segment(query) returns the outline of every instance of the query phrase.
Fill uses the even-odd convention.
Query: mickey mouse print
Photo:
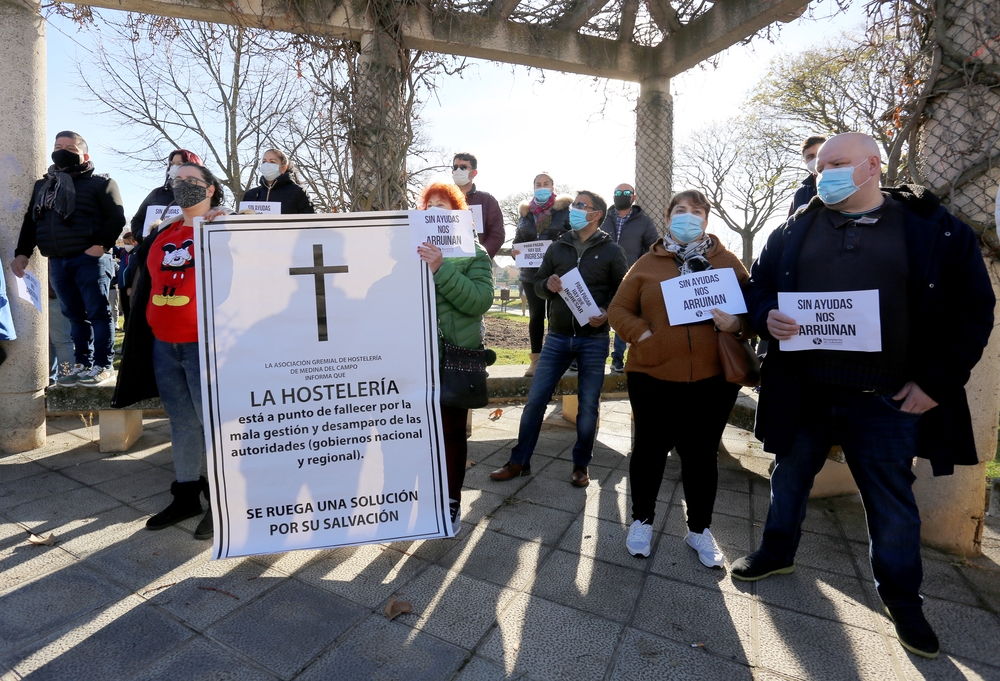
[[[151,293],[147,307],[147,319],[157,338],[166,342],[193,342],[197,340],[197,324],[194,243],[193,228],[179,220],[167,225],[165,229],[157,235],[147,258],[147,266],[151,282]]]

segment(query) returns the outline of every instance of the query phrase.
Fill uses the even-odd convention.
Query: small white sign
[[[661,282],[661,287],[670,325],[680,325],[708,321],[712,319],[711,310],[716,309],[731,314],[741,314],[747,312],[745,301],[733,268],[720,268],[684,275]]]
[[[168,207],[164,206],[148,206],[143,228],[143,237],[147,236],[153,223],[160,219],[165,220],[181,214],[181,207],[174,205]]]
[[[600,316],[602,312],[595,302],[577,267],[560,276],[563,289],[559,295],[563,298],[579,324],[583,326],[589,324],[590,318]]]
[[[788,341],[780,341],[780,351],[829,350],[871,352],[881,352],[881,333],[879,307],[879,291],[873,290],[838,292],[808,292],[802,293],[778,292],[779,311],[794,319],[799,326],[799,334]]]
[[[476,234],[484,234],[484,221],[482,207],[481,205],[470,205],[469,207],[473,215],[474,226]]]
[[[40,314],[43,311],[42,306],[41,285],[37,278],[26,270],[23,277],[15,277],[19,298],[28,301],[37,309]]]
[[[534,268],[540,267],[545,253],[551,244],[552,240],[536,240],[538,241],[523,242],[513,245],[513,249],[520,251],[515,257],[515,266],[519,267]]]
[[[257,214],[265,214],[276,215],[281,214],[281,202],[240,202],[238,208],[239,211],[250,210]]]
[[[428,211],[409,211],[409,222],[414,251],[423,243],[430,243],[441,249],[444,257],[473,257],[475,253],[475,237],[472,225],[472,212],[468,210],[460,211],[430,210]]]

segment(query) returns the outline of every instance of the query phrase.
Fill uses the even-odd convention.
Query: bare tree
[[[773,122],[750,115],[722,123],[714,123],[697,131],[680,147],[676,166],[681,186],[697,188],[704,192],[712,205],[712,212],[726,227],[739,236],[742,247],[741,260],[748,269],[754,260],[754,239],[776,217],[784,217],[795,188],[795,173],[798,157],[789,147],[789,131]]]

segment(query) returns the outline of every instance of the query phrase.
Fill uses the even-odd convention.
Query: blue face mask
[[[581,230],[589,224],[587,217],[588,211],[581,209],[571,208],[569,214],[569,223],[572,230],[577,231]]]
[[[669,229],[673,237],[677,240],[685,243],[689,243],[696,240],[702,236],[703,232],[702,227],[704,220],[690,213],[683,213],[672,216]]]
[[[538,188],[534,190],[534,197],[537,203],[545,203],[552,195],[553,191],[549,188]]]
[[[867,159],[853,167],[849,167],[826,169],[820,173],[817,185],[817,193],[824,204],[829,205],[837,204],[845,200],[858,191],[860,187],[867,183],[871,177],[860,185],[856,185],[853,179],[853,173],[856,168],[867,163]]]

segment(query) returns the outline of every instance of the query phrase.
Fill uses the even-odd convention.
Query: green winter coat
[[[439,328],[445,340],[453,344],[467,348],[479,348],[482,343],[482,315],[492,307],[494,295],[494,282],[491,262],[487,252],[476,242],[476,257],[466,258],[445,258],[442,264],[434,275],[436,290],[436,304]]]

